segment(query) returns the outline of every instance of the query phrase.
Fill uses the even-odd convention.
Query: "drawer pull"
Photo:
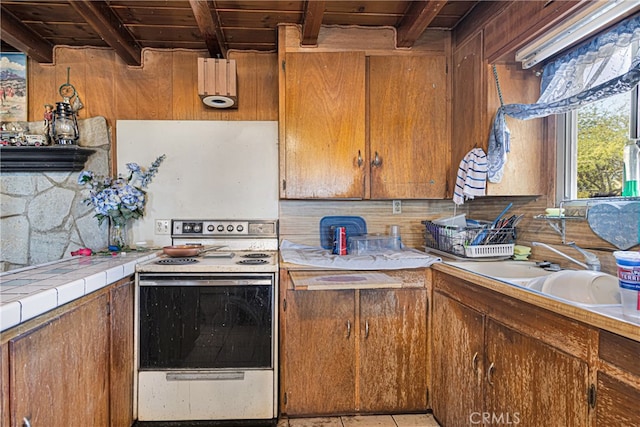
[[[472,360],[472,369],[475,371],[477,371],[477,367],[478,357],[479,356],[478,352],[475,352],[475,353]]]
[[[365,338],[368,338],[369,334],[369,324],[367,319],[365,322]]]
[[[347,326],[347,331],[346,338],[349,339],[350,337],[351,329],[351,325],[350,320],[347,320],[346,324]]]

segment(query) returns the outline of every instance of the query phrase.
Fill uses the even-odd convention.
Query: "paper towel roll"
[[[216,108],[227,108],[231,107],[235,104],[234,100],[228,97],[219,95],[209,95],[211,96],[206,96],[202,98],[203,103],[208,106]]]

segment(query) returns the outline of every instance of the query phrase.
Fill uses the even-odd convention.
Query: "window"
[[[557,187],[564,192],[558,195],[558,200],[591,198],[596,197],[618,197],[623,195],[624,175],[623,151],[629,139],[638,139],[638,108],[639,102],[638,87],[632,91],[620,94],[586,105],[564,115],[560,123],[559,147],[563,150],[559,153],[559,180],[565,184]]]

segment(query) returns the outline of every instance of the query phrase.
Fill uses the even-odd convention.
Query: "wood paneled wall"
[[[278,74],[276,53],[230,52],[230,57],[237,60],[239,101],[237,110],[215,110],[203,105],[197,93],[197,57],[207,57],[205,51],[145,49],[142,67],[127,67],[110,49],[57,47],[55,51],[55,64],[41,65],[29,60],[28,79],[29,121],[42,120],[44,104],[62,100],[57,90],[66,80],[69,67],[70,83],[75,86],[85,107],[78,113],[81,118],[104,116],[112,129],[119,120],[278,120]],[[392,215],[391,201],[284,201],[280,203],[280,237],[297,243],[319,245],[319,221],[325,215],[357,215],[365,217],[370,233],[388,233],[390,224],[399,225],[404,243],[412,248],[424,247],[424,227],[420,221],[453,215],[454,206],[451,200],[403,200],[401,215]],[[579,259],[581,256],[562,244],[560,236],[543,220],[533,219],[551,204],[546,197],[486,197],[467,202],[456,211],[471,218],[491,220],[511,201],[515,203],[510,212],[514,214],[525,213],[525,219],[519,227],[518,243],[528,245],[533,240],[549,243]],[[604,270],[615,274],[615,262],[611,253],[614,248],[593,234],[585,221],[575,221],[567,228],[567,241],[575,240],[580,247],[596,250],[602,261]],[[534,248],[534,258],[557,261],[569,266],[564,260],[543,249]]]
[[[390,234],[390,225],[399,225],[403,244],[423,251],[425,243],[425,229],[421,221],[451,216],[454,212],[454,205],[451,200],[402,200],[402,213],[398,215],[392,214],[392,201],[297,201],[283,200],[280,204],[280,237],[293,242],[317,246],[320,244],[319,223],[323,216],[340,215],[354,215],[363,217],[367,223],[368,233]],[[532,241],[544,242],[580,261],[584,260],[583,256],[573,249],[563,244],[561,236],[543,219],[536,218],[544,213],[545,208],[552,205],[545,196],[520,196],[516,197],[481,197],[466,202],[456,210],[456,214],[465,213],[468,218],[491,221],[497,217],[509,202],[514,204],[506,216],[524,214],[524,218],[517,228],[517,244],[531,246]],[[603,271],[615,275],[617,270],[612,253],[615,249],[612,245],[601,239],[591,231],[587,221],[574,220],[567,222],[565,242],[575,241],[578,246],[595,253],[600,259]],[[532,259],[558,263],[567,268],[581,268],[545,248],[532,247]]]
[[[267,120],[274,121],[278,119],[278,86],[277,53],[239,52],[229,51],[229,58],[237,60],[238,94],[238,109],[216,109],[205,106],[199,98],[197,84],[197,57],[208,57],[205,51],[144,49],[143,54],[143,64],[140,68],[127,66],[111,49],[89,48],[55,47],[54,63],[42,65],[29,59],[28,66],[28,121],[42,120],[45,104],[53,104],[62,100],[58,90],[60,86],[68,81],[74,86],[84,106],[78,113],[79,118],[104,116],[111,131],[113,158],[111,168],[115,168],[117,156],[117,143],[114,130],[117,120],[191,120],[254,121]]]

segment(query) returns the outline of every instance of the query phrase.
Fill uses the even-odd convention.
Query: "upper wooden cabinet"
[[[450,112],[447,97],[447,61],[444,55],[419,56],[373,56],[369,58],[369,89],[368,94],[369,116],[369,143],[371,186],[371,199],[402,199],[445,198],[447,188],[447,175],[449,168],[449,122]]]
[[[321,52],[317,53],[287,53],[284,66],[286,99],[284,123],[286,127],[282,149],[285,155],[281,157],[281,196],[285,198],[364,198],[365,156],[365,58],[364,52]]]
[[[500,106],[500,101],[492,67],[484,56],[484,46],[488,30],[480,30],[454,48],[453,58],[452,119],[451,168],[450,179],[455,180],[458,166],[466,154],[475,147],[481,147],[488,153],[488,142],[495,114]],[[554,164],[555,154],[555,144],[548,134],[548,123],[546,119],[518,120],[507,117],[507,124],[511,132],[511,143],[501,183],[487,183],[486,195],[499,196],[524,195],[547,195],[550,180],[549,167]],[[519,64],[495,64],[505,104],[512,103],[535,103],[539,95],[539,78],[531,70],[522,70]]]
[[[448,68],[449,36],[446,32],[431,33],[411,52],[388,48],[389,34],[384,30],[369,32],[372,47],[368,49],[359,38],[348,38],[339,45],[330,44],[337,36],[327,37],[329,45],[314,50],[296,47],[296,29],[285,28],[282,32],[280,59],[280,197],[284,199],[415,199],[444,198],[447,193],[447,182],[450,163],[450,102]]]

